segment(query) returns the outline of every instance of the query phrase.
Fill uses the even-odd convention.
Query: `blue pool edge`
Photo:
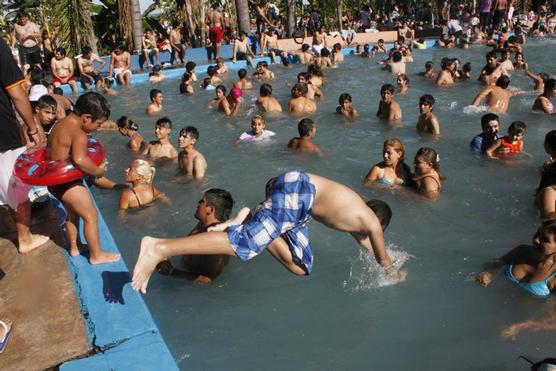
[[[74,285],[77,298],[80,303],[89,345],[92,351],[90,356],[65,362],[58,367],[60,371],[118,369],[147,370],[161,369],[166,370],[179,370],[176,363],[151,315],[149,310],[140,294],[131,289],[129,272],[122,257],[118,262],[100,265],[90,265],[84,256],[72,257],[65,253]],[[93,197],[93,201],[98,212],[98,220],[100,243],[104,250],[111,252],[119,252],[117,245]],[[59,210],[64,208],[56,199],[52,198],[53,205]]]

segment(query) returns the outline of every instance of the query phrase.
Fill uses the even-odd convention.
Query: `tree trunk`
[[[249,33],[250,29],[250,21],[248,4],[248,0],[235,0],[236,8],[238,23],[239,33],[244,32]]]
[[[288,37],[292,37],[294,32],[296,28],[296,0],[287,0],[287,35]]]
[[[131,5],[132,35],[134,50],[139,54],[141,53],[142,45],[143,28],[141,11],[140,8],[139,0],[131,0]]]
[[[125,42],[126,47],[129,51],[133,50],[132,18],[131,11],[131,0],[117,0],[118,7],[119,27],[121,36]]]
[[[187,27],[186,32],[187,30],[187,36],[190,41],[192,47],[197,47],[198,45],[197,36],[196,38],[195,29],[196,23],[194,18],[193,9],[191,2],[191,0],[185,0],[182,4],[181,11]]]
[[[342,19],[343,15],[342,11],[343,5],[343,0],[339,0],[338,3],[337,11],[338,19],[338,31],[341,32],[342,28]]]

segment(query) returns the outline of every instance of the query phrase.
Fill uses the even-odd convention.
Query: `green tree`
[[[65,47],[69,56],[72,57],[81,53],[82,46],[96,46],[96,41],[90,11],[90,2],[87,0],[57,0],[52,10],[53,14],[52,19],[57,30],[57,35],[61,45]]]

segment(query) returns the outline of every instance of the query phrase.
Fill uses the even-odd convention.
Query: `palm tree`
[[[122,38],[128,49],[132,49],[133,43],[132,23],[131,12],[131,0],[117,0],[118,10],[118,14],[119,22],[118,22],[120,34]]]
[[[287,0],[287,33],[288,37],[292,37],[294,32],[296,28],[296,0]]]
[[[249,33],[250,29],[250,22],[249,11],[248,0],[235,0],[237,14],[238,26],[240,32],[244,32]]]
[[[93,25],[90,13],[90,2],[87,0],[58,0],[54,6],[52,19],[58,31],[58,35],[61,45],[65,46],[68,56],[72,57],[79,54],[84,46],[89,46],[93,47],[97,44],[94,36]]]
[[[131,12],[132,30],[134,50],[138,53],[140,53],[142,45],[142,37],[143,33],[142,20],[142,16],[141,14],[139,0],[131,0]]]

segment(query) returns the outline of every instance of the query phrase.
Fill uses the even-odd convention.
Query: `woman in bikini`
[[[118,130],[122,136],[126,136],[130,138],[128,146],[131,150],[135,152],[140,151],[144,144],[144,139],[138,132],[139,128],[138,124],[134,122],[126,116],[122,116],[117,122]]]
[[[439,195],[441,188],[441,180],[439,162],[440,161],[439,156],[434,149],[426,147],[421,147],[416,154],[414,161],[415,171],[413,175],[413,179],[416,189],[425,195],[428,199],[436,199]]]
[[[120,212],[125,212],[126,209],[131,208],[138,208],[152,204],[156,199],[160,199],[166,202],[170,202],[167,196],[156,188],[154,186],[152,182],[155,174],[155,168],[151,166],[147,161],[138,159],[133,161],[129,167],[125,171],[125,179],[130,185],[130,187],[124,190],[121,195],[119,203]]]
[[[378,184],[390,187],[401,185],[407,185],[410,180],[411,171],[408,165],[404,161],[405,149],[403,143],[397,138],[390,138],[383,143],[383,157],[384,161],[374,165],[369,172],[363,182],[364,186],[369,186],[372,184]]]

